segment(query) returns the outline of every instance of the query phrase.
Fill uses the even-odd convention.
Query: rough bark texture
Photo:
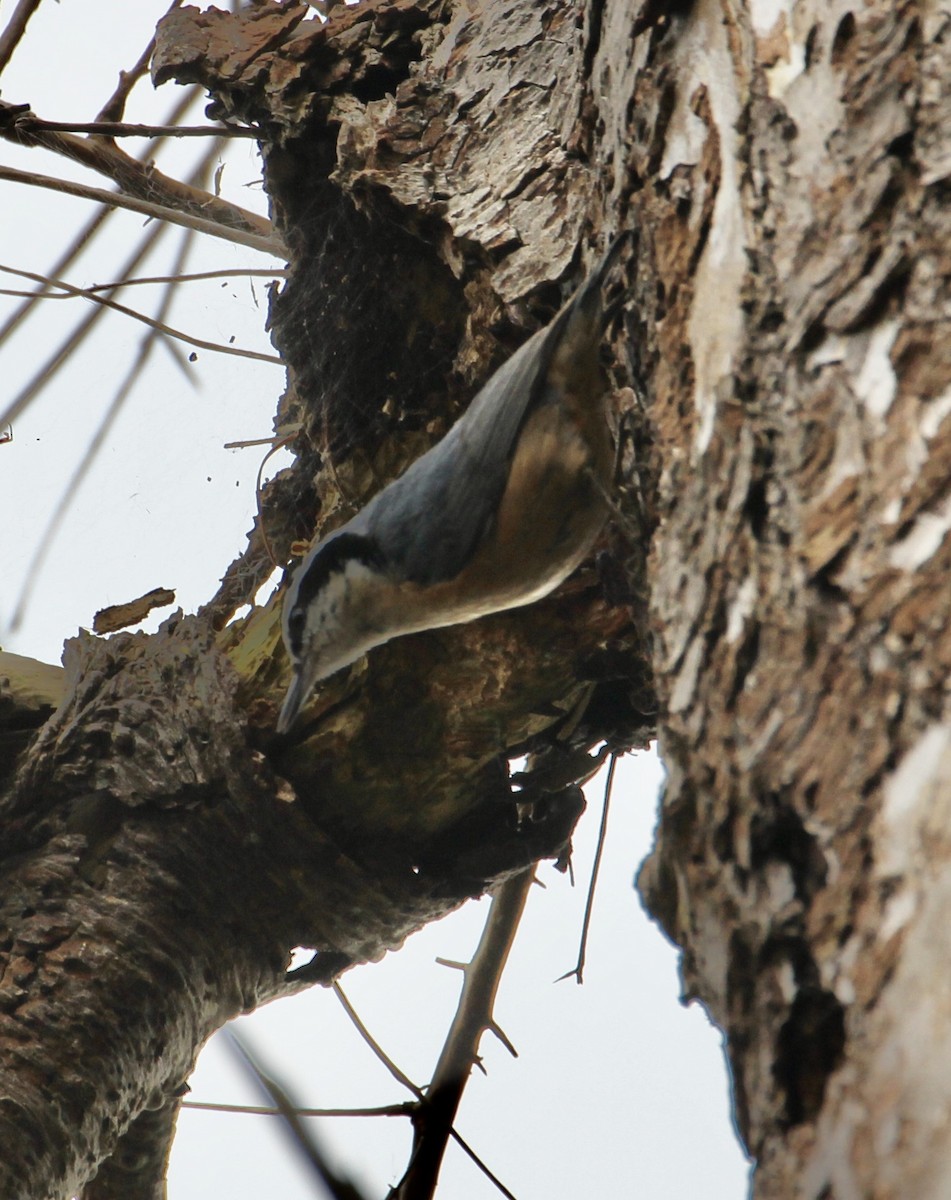
[[[369,0],[307,23],[305,4],[262,5],[239,17],[184,8],[162,22],[154,75],[205,84],[219,114],[260,125],[275,219],[293,254],[291,278],[272,302],[272,332],[291,369],[278,420],[302,422],[297,467],[270,486],[263,515],[279,549],[339,522],[447,427],[477,382],[550,312],[607,236],[627,226],[639,233],[622,311],[611,333],[617,385],[648,393],[651,440],[626,390],[622,506],[654,531],[647,577],[668,786],[657,848],[641,877],[650,904],[684,951],[684,980],[728,1033],[740,1130],[758,1161],[758,1198],[944,1197],[951,1194],[948,943],[950,726],[948,710],[951,403],[948,180],[951,175],[951,13],[926,0],[757,0],[531,2]],[[535,609],[392,644],[324,691],[305,739],[285,745],[270,733],[286,674],[274,605],[227,625],[270,570],[255,537],[200,618],[172,623],[160,637],[85,641],[72,649],[64,705],[25,754],[7,804],[16,839],[0,881],[11,906],[0,991],[0,1051],[23,1068],[0,1118],[27,1149],[15,1177],[75,1184],[129,1132],[153,1126],[150,1163],[197,1045],[227,1015],[292,985],[282,967],[295,941],[330,953],[325,970],[380,953],[421,922],[563,842],[577,808],[574,789],[556,793],[534,835],[515,830],[503,756],[550,743],[639,745],[652,729],[653,689],[645,664],[644,561],[616,532],[602,543],[602,564]],[[155,1168],[130,1181],[128,1138],[95,1194],[148,1195]],[[61,1071],[78,1044],[94,1056],[97,1078]],[[39,723],[43,689],[22,712]],[[103,1036],[123,1010],[122,1037]]]
[[[277,740],[272,729],[288,672],[278,633],[279,601],[228,624],[270,571],[257,533],[202,614],[171,619],[160,632],[70,642],[62,681],[10,670],[0,695],[12,752],[0,806],[4,835],[0,863],[0,1146],[0,1194],[6,1197],[154,1198],[182,1086],[203,1040],[233,1014],[398,946],[409,932],[541,857],[562,855],[583,802],[568,778],[555,788],[529,779],[518,801],[535,800],[535,820],[520,826],[506,761],[518,753],[645,745],[656,717],[641,605],[644,543],[613,531],[598,546],[599,559],[540,606],[391,645],[325,689],[308,726],[293,739]],[[290,371],[277,421],[299,421],[298,464],[268,488],[263,511],[271,541],[280,551],[341,519],[449,427],[481,379],[554,310],[621,221],[604,192],[597,139],[597,30],[590,15],[565,3],[500,6],[389,0],[333,10],[329,24],[302,21],[307,5],[260,5],[238,16],[189,8],[170,15],[158,33],[154,77],[204,82],[219,112],[260,124],[274,219],[292,254],[290,280],[272,299],[271,329]],[[318,951],[311,971],[284,973],[295,944]],[[633,486],[643,472],[627,438],[621,466]],[[613,345],[633,344],[628,311],[612,327]],[[613,367],[619,387],[632,379],[623,361]],[[640,519],[634,486],[624,500]]]
[[[948,1064],[949,736],[948,711],[951,401],[948,331],[951,14],[936,3],[823,3],[773,4],[698,3],[670,41],[662,70],[673,81],[659,172],[648,203],[667,304],[657,313],[663,364],[655,377],[653,410],[662,470],[651,574],[657,676],[663,699],[662,750],[670,774],[659,844],[641,880],[650,902],[683,949],[687,991],[701,997],[728,1033],[740,1127],[759,1164],[754,1193],[763,1198],[943,1197],[951,1194],[951,1071]],[[673,218],[664,188],[680,192],[679,220]]]

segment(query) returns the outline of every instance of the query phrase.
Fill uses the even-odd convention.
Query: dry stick
[[[8,273],[40,283],[49,288],[58,288],[71,297],[80,297],[96,304],[102,305],[134,319],[167,336],[198,348],[284,366],[284,361],[280,357],[196,338],[184,332],[110,299],[97,295],[59,279],[54,279],[41,274],[0,264],[0,272]]]
[[[269,459],[282,448],[290,444],[297,436],[301,428],[301,423],[294,423],[289,432],[264,438],[243,440],[223,444],[224,449],[240,449],[266,445],[270,447],[262,459],[257,470],[255,493],[256,497],[258,529],[267,556],[275,569],[280,570],[285,564],[278,561],[267,533],[263,507],[263,491],[264,487],[263,476],[264,469]]]
[[[62,155],[112,179],[122,189],[123,197],[146,203],[149,215],[165,215],[165,210],[203,222],[208,226],[255,239],[259,248],[266,247],[267,252],[276,253],[281,243],[268,219],[162,173],[150,163],[144,163],[130,156],[109,140],[98,137],[80,137],[63,133],[29,132],[22,128],[22,119],[0,121],[0,136],[25,146],[38,146]],[[0,102],[0,119],[14,107]]]
[[[399,1104],[354,1108],[323,1108],[295,1107],[294,1112],[301,1117],[368,1117],[389,1116],[412,1117],[416,1111],[416,1106],[412,1101]],[[253,1115],[284,1116],[281,1107],[246,1105],[193,1101],[182,1101],[182,1107],[201,1111],[218,1112],[241,1115]]]
[[[225,268],[200,272],[184,273],[176,277],[168,276],[142,276],[109,283],[91,285],[84,290],[91,293],[123,287],[162,284],[170,282],[178,283],[209,280],[218,278],[247,277],[276,279],[288,277],[289,271],[285,268],[276,267],[272,268]]]
[[[22,289],[0,288],[0,295],[18,298],[31,299],[37,295],[37,291],[27,291]],[[42,299],[47,300],[68,300],[73,298],[68,293],[58,292],[42,291]]]
[[[110,208],[100,208],[89,222],[84,226],[71,244],[52,268],[51,273],[57,275],[72,264],[106,221],[113,215],[115,210]],[[47,289],[39,288],[30,294],[30,299],[16,309],[0,328],[0,347],[33,309],[37,301],[43,297]]]
[[[97,120],[121,120],[128,97],[136,83],[148,72],[155,46],[155,40],[153,35],[131,71],[120,70],[118,83],[116,89],[97,114]],[[173,0],[165,14],[166,15],[179,8],[183,0]],[[174,123],[180,118],[176,115],[170,123]]]
[[[9,625],[10,631],[16,631],[21,624],[43,565],[73,498],[86,477],[151,354],[157,340],[154,330],[142,338],[138,353],[66,487],[42,534],[30,561]],[[190,249],[193,235],[186,231],[176,259],[176,267],[181,268],[184,264]],[[174,285],[168,285],[159,309],[159,316],[168,312],[173,297]]]
[[[403,1179],[393,1194],[394,1200],[427,1200],[434,1195],[439,1172],[458,1107],[472,1067],[478,1060],[479,1043],[484,1032],[492,1030],[515,1053],[494,1021],[493,1010],[500,981],[534,878],[533,867],[504,882],[495,893],[480,943],[470,964],[464,967],[464,982],[457,1010],[426,1095],[426,1105],[414,1125],[414,1143],[411,1161]]]
[[[182,226],[280,258],[285,257],[285,247],[274,232],[258,232],[199,215],[199,206],[193,202],[189,208],[175,208],[169,204],[140,199],[121,192],[111,192],[107,190],[0,165],[0,180],[40,187],[114,207],[136,212],[151,218]],[[191,189],[195,196],[203,196],[217,204],[221,203],[207,193]],[[180,183],[181,189],[188,186]],[[205,206],[210,211],[212,204]]]
[[[426,1097],[422,1091],[386,1054],[367,1029],[337,982],[332,982],[332,987],[348,1016],[359,1034],[374,1054],[399,1083],[410,1091],[417,1099],[418,1105],[414,1106],[415,1113],[419,1113],[427,1104]],[[507,1200],[516,1200],[513,1194],[506,1188],[456,1130],[452,1128],[449,1132],[453,1139],[486,1177],[490,1180]]]
[[[228,124],[199,126],[156,125],[104,120],[82,123],[52,121],[40,118],[31,112],[25,114],[16,121],[17,127],[29,134],[46,132],[55,133],[66,133],[112,137],[140,137],[149,138],[164,137],[179,138],[217,136],[261,139],[262,135],[260,130],[244,126],[236,126]]]
[[[34,585],[37,574],[71,498],[87,472],[128,394],[140,368],[151,352],[155,334],[150,334],[143,342],[136,363],[118,391],[111,407],[73,477],[43,536],[29,568],[14,618],[18,622]],[[106,309],[100,305],[72,333],[8,407],[6,420],[12,420],[50,380]],[[87,225],[61,257],[54,270],[64,269],[74,260],[112,213],[113,209],[102,209]],[[151,51],[152,42],[129,74],[124,76],[109,103],[121,107],[129,90],[147,67]],[[144,237],[124,268],[125,273],[132,272],[146,256],[168,226],[159,223]],[[21,305],[0,331],[0,342],[11,333],[29,313],[42,292],[42,288],[34,298]],[[191,182],[198,186],[204,181],[216,155],[216,147],[210,147],[192,173]],[[198,89],[191,88],[172,108],[172,120],[178,120],[193,101]],[[159,312],[164,314],[171,300],[170,287]],[[184,246],[178,264],[179,269],[184,263]],[[177,7],[180,0],[173,0],[172,8]]]
[[[99,230],[115,213],[115,207],[99,209],[49,271],[52,276],[58,276],[70,266],[95,236]],[[36,301],[42,297],[46,289],[41,287],[33,294],[33,298],[17,308],[0,329],[0,347],[32,310]],[[176,103],[168,117],[173,122],[183,116],[198,94],[198,87],[191,87]],[[149,147],[146,153],[158,152],[162,147]],[[141,58],[129,76],[130,80],[142,62]],[[110,103],[116,100],[120,93],[118,88]],[[204,165],[200,165],[199,170],[205,170]]]
[[[9,21],[0,36],[0,72],[5,68],[24,33],[28,22],[30,18],[39,6],[41,0],[20,0]]]
[[[47,359],[30,380],[12,400],[5,411],[0,414],[0,427],[16,418],[45,387],[83,341],[90,328],[109,310],[105,307],[97,305],[87,318],[79,323],[73,332]],[[148,231],[131,256],[120,269],[120,275],[134,272],[152,249],[157,239],[169,229],[169,225],[160,221]],[[189,178],[197,184],[206,177],[206,173],[216,156],[216,148],[212,146],[205,151]],[[0,343],[25,312],[25,304],[0,332]],[[68,254],[78,253],[81,243],[78,238]],[[89,228],[98,228],[93,221]]]
[[[41,289],[30,291],[16,289],[0,288],[0,295],[33,300],[38,297],[44,301],[55,300],[69,301],[75,298],[72,294],[65,292],[54,292]],[[195,386],[194,381],[188,375],[190,366],[183,353],[172,338],[164,338],[162,344],[169,353],[177,367],[185,373],[191,384]],[[171,334],[175,331],[169,328],[162,331]],[[263,439],[269,443],[274,439]]]
[[[109,311],[106,307],[96,306],[94,310],[87,316],[44,362],[31,379],[12,400],[0,417],[0,425],[15,420],[45,387],[83,341],[89,331],[99,318]],[[158,239],[168,230],[169,226],[158,223],[144,238],[126,264],[126,269],[133,270],[149,253]]]
[[[274,449],[278,449],[299,433],[302,427],[302,422],[293,422],[280,426],[285,432],[265,437],[252,439],[243,439],[238,441],[223,443],[222,448],[227,450],[236,449],[252,448],[266,445]]]
[[[583,984],[583,972],[586,959],[586,951],[596,886],[605,844],[610,801],[615,770],[619,755],[612,751],[606,780],[602,814],[594,863],[586,903],[579,949],[579,955],[576,967],[560,977],[558,981],[574,976],[579,985]]]
[[[331,986],[342,1006],[358,1033],[374,1054],[396,1080],[416,1097],[420,1101],[425,1101],[424,1093],[389,1057],[370,1033],[358,1015],[338,982],[334,981]]]

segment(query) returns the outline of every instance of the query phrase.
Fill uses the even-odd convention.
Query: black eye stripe
[[[296,607],[288,616],[287,624],[289,647],[292,654],[295,658],[299,657],[301,652],[305,619],[305,613]]]
[[[306,608],[324,588],[332,574],[343,571],[348,563],[355,561],[369,567],[382,567],[383,559],[376,542],[367,536],[345,532],[332,536],[320,546],[318,552],[306,567],[300,568],[303,572],[299,583],[295,609]]]

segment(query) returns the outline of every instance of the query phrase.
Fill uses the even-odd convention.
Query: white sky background
[[[538,873],[548,888],[534,888],[499,995],[497,1019],[520,1053],[516,1060],[489,1034],[482,1043],[488,1077],[474,1073],[459,1115],[458,1129],[519,1199],[605,1195],[663,1200],[739,1200],[747,1194],[747,1167],[732,1135],[721,1039],[699,1006],[680,1007],[676,953],[645,917],[631,882],[650,843],[662,771],[654,755],[642,754],[620,763],[584,986],[552,981],[574,965],[603,784],[595,782],[576,839],[577,888],[545,864]],[[110,434],[92,473],[74,499],[17,631],[9,627],[33,555],[57,501],[140,344],[144,326],[109,313],[94,336],[14,425],[14,442],[0,446],[0,505],[4,570],[0,578],[0,642],[5,650],[56,662],[64,639],[90,623],[96,610],[160,586],[173,587],[187,612],[208,598],[251,527],[259,450],[224,451],[224,442],[268,436],[284,374],[278,367],[202,351],[189,380],[160,344]],[[45,0],[0,82],[4,101],[30,104],[40,117],[90,121],[114,87],[119,69],[133,66],[164,7],[107,0],[61,5]],[[365,1023],[404,1071],[423,1086],[435,1062],[458,995],[459,976],[433,959],[467,960],[478,939],[487,905],[484,900],[421,932],[383,962],[348,973],[343,984]],[[271,1005],[238,1023],[268,1067],[308,1106],[373,1105],[408,1100],[358,1037],[331,992],[317,990]],[[191,1111],[181,1118],[170,1173],[169,1200],[310,1198],[320,1194],[280,1132],[277,1119]],[[0,264],[44,273],[94,209],[84,201],[1,182]],[[266,281],[236,278],[181,286],[168,322],[195,335],[266,352]],[[408,1121],[381,1118],[320,1121],[323,1139],[371,1196],[383,1196],[405,1167],[410,1138]],[[0,409],[6,405],[87,309],[85,300],[46,300],[3,348]],[[80,286],[109,281],[143,232],[143,218],[118,213],[66,278]],[[222,1041],[211,1041],[192,1081],[194,1099],[260,1103]],[[255,144],[235,141],[228,150],[221,192],[246,207],[266,211]],[[499,1194],[460,1151],[449,1148],[439,1193],[454,1200],[482,1200]],[[196,242],[187,271],[272,265],[255,253],[206,236]],[[51,155],[1,143],[0,163],[108,187],[108,183]],[[126,119],[160,122],[179,96],[173,84],[154,94],[147,80],[134,91]],[[158,164],[168,174],[185,173],[203,144],[181,141],[157,152]],[[170,230],[138,275],[169,271],[180,235]],[[147,312],[158,304],[159,288],[124,289],[118,300]],[[0,324],[20,302],[0,296]],[[0,275],[0,286],[21,287],[13,276]],[[203,105],[196,105],[188,123],[200,122]],[[154,629],[168,609],[141,628]]]

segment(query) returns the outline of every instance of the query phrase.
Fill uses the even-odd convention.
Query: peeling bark
[[[640,883],[671,935],[685,948],[684,980],[728,1033],[740,1128],[758,1163],[757,1197],[939,1197],[951,1191],[946,1114],[951,1104],[944,1048],[947,849],[942,816],[947,797],[948,455],[948,96],[947,12],[932,4],[787,4],[768,28],[757,23],[760,5],[698,3],[682,26],[666,65],[678,82],[654,203],[666,184],[683,190],[683,222],[654,222],[658,261],[688,268],[664,279],[678,303],[659,315],[659,341],[681,349],[681,390],[660,371],[653,402],[662,472],[650,573],[657,675],[666,711],[660,743],[670,773],[659,842]]]

